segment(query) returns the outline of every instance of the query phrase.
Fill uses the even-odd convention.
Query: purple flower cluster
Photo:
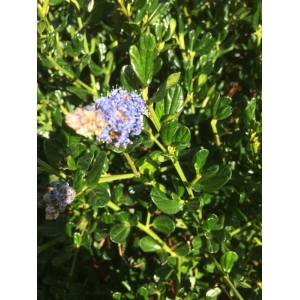
[[[70,187],[68,182],[65,182],[60,184],[56,184],[52,182],[51,181],[50,186],[54,188],[49,193],[45,194],[43,198],[46,203],[46,219],[48,220],[52,220],[57,218],[59,214],[59,212],[63,212],[65,209],[66,205],[70,204],[74,199],[76,194],[76,191],[71,187]]]
[[[130,139],[130,134],[139,135],[143,128],[143,115],[147,115],[146,105],[145,100],[138,94],[134,92],[129,93],[120,87],[112,90],[107,96],[97,99],[93,105],[82,108],[78,108],[73,112],[66,116],[66,124],[75,130],[77,133],[85,136],[96,135],[96,139],[104,142],[114,144],[115,147],[123,146],[125,147],[133,142]]]

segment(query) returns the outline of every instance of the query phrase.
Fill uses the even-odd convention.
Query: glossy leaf
[[[110,196],[108,193],[106,188],[102,186],[98,185],[99,186],[95,186],[89,190],[88,195],[88,199],[87,203],[92,206],[95,207],[104,207],[110,200]]]
[[[115,219],[122,223],[124,223],[128,221],[129,219],[129,213],[126,211],[122,211],[120,212],[115,212],[114,217],[115,215]]]
[[[219,96],[221,95],[217,92],[215,92],[213,96],[211,98],[211,111],[213,119],[220,120],[224,119],[230,116],[232,112],[232,108],[231,108],[230,104],[232,100],[231,98],[226,96],[222,97]]]
[[[172,182],[175,189],[176,193],[179,197],[182,197],[185,191],[185,188],[181,180],[179,180],[176,176],[172,175],[171,176]]]
[[[144,236],[146,237],[141,238],[139,243],[141,248],[144,252],[156,252],[161,249],[161,246],[153,239],[149,236]]]
[[[44,143],[44,149],[45,155],[48,161],[51,165],[55,165],[58,162],[63,159],[62,155],[60,154],[60,150],[61,148],[59,144],[50,140],[45,140]]]
[[[180,126],[176,131],[174,137],[173,135],[171,146],[177,147],[180,146],[185,146],[189,144],[191,138],[191,134],[189,128],[185,126]]]
[[[77,143],[79,144],[74,144],[71,146],[70,147],[72,157],[75,158],[79,156],[82,152],[86,150],[86,145],[82,143]]]
[[[208,76],[205,74],[201,74],[198,78],[198,85],[199,89],[201,87],[206,83],[207,79]]]
[[[165,265],[155,270],[154,277],[154,281],[158,283],[169,279],[170,276],[173,272],[175,270],[168,265]]]
[[[256,98],[252,98],[248,105],[247,106],[245,110],[246,114],[246,120],[249,125],[250,123],[250,121],[254,119],[255,121],[255,116],[256,102]]]
[[[149,86],[152,80],[154,66],[154,62],[155,54],[156,44],[154,36],[150,33],[145,33],[141,35],[139,45],[140,50],[134,45],[130,46],[129,53],[132,67],[135,73],[140,80],[144,86]]]
[[[196,191],[202,191],[207,193],[211,193],[219,189],[225,184],[226,184],[231,177],[232,172],[229,166],[225,166],[221,168],[220,169],[214,176],[210,177],[203,177],[194,185],[192,185],[192,188]]]
[[[153,222],[153,228],[163,233],[168,234],[172,233],[175,229],[175,223],[170,217],[163,215],[156,217]]]
[[[152,188],[150,195],[153,202],[155,203],[158,208],[158,209],[167,214],[171,214],[169,215],[175,214],[181,210],[183,206],[183,205],[182,201],[179,201],[171,200],[163,193],[157,189],[156,188]]]
[[[77,169],[77,166],[73,157],[70,156],[67,161],[67,164],[69,169],[74,171],[75,170]]]
[[[73,130],[69,128],[64,129],[66,130],[62,130],[62,135],[63,133],[65,143],[67,147],[70,147],[75,144],[78,144],[81,138],[81,137],[77,135]]]
[[[77,167],[83,170],[87,170],[89,167],[91,163],[94,156],[94,153],[92,152],[88,152],[78,159],[77,163]]]
[[[91,93],[86,90],[82,88],[72,87],[74,86],[70,86],[66,88],[68,89],[67,90],[73,93],[77,96],[82,100],[87,101],[88,97],[90,94]]]
[[[195,47],[196,55],[199,56],[210,53],[210,52],[214,47],[216,43],[216,40],[213,38],[211,33],[209,32],[202,37],[200,41],[197,42]]]
[[[73,236],[74,245],[75,243],[78,247],[79,246],[81,245],[82,237],[81,239],[81,234],[79,232],[75,232]]]
[[[113,242],[118,243],[123,243],[127,240],[126,239],[130,232],[130,225],[127,223],[119,223],[113,225],[110,230],[110,238]]]
[[[219,244],[218,244],[212,239],[207,239],[205,240],[206,242],[206,250],[210,253],[217,253],[219,249]]]
[[[229,273],[231,270],[234,264],[238,259],[238,256],[236,252],[230,251],[226,253],[225,253],[222,255],[220,260],[221,266],[224,272]]]
[[[182,256],[186,256],[189,252],[189,247],[187,243],[186,242],[182,242],[182,243],[177,244],[174,246],[174,250],[177,255]]]
[[[83,182],[84,172],[82,170],[78,169],[75,174],[74,178],[73,187],[76,191],[81,191]]]
[[[164,16],[167,12],[169,8],[170,3],[159,3],[156,7],[155,9],[150,15],[148,19],[149,24],[154,24],[163,18]]]
[[[139,35],[141,34],[141,30],[139,26],[138,25],[138,24],[131,22],[124,22],[123,27],[125,32],[130,36],[134,33],[135,34]]]
[[[164,41],[169,41],[167,40],[171,39],[172,36],[176,28],[176,23],[177,25],[176,19],[172,18],[171,17],[168,29],[164,37]]]
[[[88,174],[87,178],[87,182],[88,186],[92,186],[98,183],[102,173],[102,169],[105,161],[106,159],[106,153],[103,151],[101,151],[96,158],[96,159],[91,169]]]
[[[164,97],[167,90],[175,86],[178,82],[180,78],[180,72],[179,72],[169,75],[168,77],[160,86],[156,92],[154,93],[153,97],[148,100],[151,102],[152,102],[156,103],[162,100]],[[179,102],[176,98],[174,102]],[[165,107],[170,106],[171,106],[171,102],[170,104]],[[177,104],[173,103],[173,106],[177,106],[175,105]],[[182,97],[182,103],[183,101],[183,95]],[[181,93],[182,95],[182,91],[181,89]],[[178,90],[180,87],[179,85],[179,87]]]
[[[210,166],[206,168],[205,168],[201,171],[202,177],[206,179],[211,177],[215,175],[218,171],[220,169],[219,165],[214,165]]]
[[[213,230],[212,229],[217,223],[219,219],[217,215],[213,214],[209,214],[208,218],[204,221],[204,226],[205,230],[209,231]]]
[[[201,149],[203,150],[199,150],[194,156],[193,159],[194,167],[196,171],[196,172],[198,175],[205,164],[206,161],[209,153],[209,151],[205,149]]]
[[[160,131],[160,135],[162,140],[165,145],[170,145],[172,142],[175,134],[178,128],[178,121],[176,120],[172,120],[162,127]]]
[[[216,287],[217,288],[210,289],[208,292],[207,290],[206,297],[210,297],[209,298],[205,300],[213,300],[222,293],[222,290],[220,288]]]

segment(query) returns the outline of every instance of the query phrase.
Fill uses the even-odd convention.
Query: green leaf
[[[185,187],[182,182],[182,181],[177,178],[176,176],[172,175],[171,174],[172,183],[175,189],[176,193],[179,197],[182,197],[185,191]]]
[[[88,152],[78,159],[77,163],[77,167],[83,170],[87,170],[89,167],[91,163],[94,156],[94,153],[92,152]]]
[[[122,294],[123,293],[117,292],[112,295],[112,299],[119,300],[123,299],[122,298]]]
[[[112,224],[114,221],[114,215],[110,214],[111,213],[104,212],[101,216],[101,222],[104,222],[106,224]]]
[[[150,15],[148,19],[148,23],[152,25],[156,23],[158,21],[162,19],[167,12],[169,8],[169,4],[171,3],[159,3],[154,10]]]
[[[196,236],[196,238],[195,236],[192,242],[193,249],[192,251],[193,255],[198,255],[200,253],[202,246],[202,240],[200,236]]]
[[[137,294],[142,297],[143,297],[144,300],[147,300],[148,298],[148,290],[147,288],[142,286],[143,287],[138,288],[137,290]]]
[[[65,228],[63,224],[61,224],[53,222],[46,222],[48,223],[44,223],[38,226],[38,233],[44,236],[49,237],[55,237],[60,235],[65,234]]]
[[[247,124],[250,124],[250,121],[254,119],[254,120],[256,119],[255,116],[256,102],[256,98],[252,98],[247,106],[245,110],[246,114],[245,117],[246,115],[246,120]]]
[[[69,147],[75,144],[78,144],[81,139],[81,136],[79,136],[75,133],[73,129],[67,127],[65,130],[62,130],[62,134],[63,134],[66,146]]]
[[[116,224],[112,225],[110,232],[110,238],[113,242],[118,243],[123,243],[127,240],[126,239],[130,232],[130,225],[127,223],[122,223],[120,224]]]
[[[200,88],[206,83],[208,76],[205,74],[200,74],[200,76],[198,78],[198,88]]]
[[[188,200],[186,204],[187,210],[191,211],[195,211],[199,209],[200,207],[200,205],[201,203],[199,198],[194,198],[189,200]]]
[[[126,211],[122,211],[120,212],[116,212],[114,213],[115,219],[122,223],[128,222],[129,218],[129,213]]]
[[[127,65],[122,67],[121,77],[121,81],[123,88],[127,90],[129,92],[133,90],[138,90],[142,85],[141,81],[139,80],[134,71],[132,67]]]
[[[162,140],[165,145],[169,145],[172,143],[174,135],[178,128],[178,122],[176,119],[169,122],[165,125],[161,127],[160,134],[160,136]]]
[[[50,6],[54,6],[59,4],[63,2],[63,0],[49,0],[49,4]]]
[[[42,35],[43,32],[47,27],[48,26],[46,21],[42,20],[40,20],[37,25],[37,29],[39,34]]]
[[[93,75],[98,76],[102,75],[104,72],[104,70],[95,63],[94,63],[92,59],[88,62],[90,63],[88,64],[91,71]]]
[[[143,0],[137,0],[133,2],[132,6],[133,10],[139,10],[145,5],[145,1]]]
[[[179,72],[169,75],[168,77],[160,86],[154,94],[152,98],[149,99],[150,102],[152,102],[156,103],[162,100],[164,97],[167,90],[175,86],[177,86],[176,85],[180,78],[180,72]],[[181,95],[179,95],[177,100],[176,98],[173,105],[174,106],[176,106],[176,103],[180,100],[182,101],[181,105],[183,105],[183,96],[181,88],[179,84],[176,93],[179,94],[181,89]],[[172,103],[167,103],[169,102],[167,101],[172,102],[174,99],[173,95],[169,96],[165,101],[167,104],[164,105],[164,107],[169,107],[169,111],[171,105],[172,107]],[[172,90],[172,94],[175,94],[174,90],[173,92]]]
[[[258,25],[261,19],[261,15],[262,3],[261,1],[256,1],[257,6],[255,12],[253,13],[251,22],[252,28],[255,31],[257,31],[258,27]]]
[[[177,85],[178,82],[180,78],[181,72],[176,72],[178,73],[174,73],[168,76],[166,83],[166,90],[170,89],[171,88],[176,86],[180,88],[180,85]],[[175,93],[174,91],[173,93]]]
[[[129,53],[132,67],[135,73],[145,87],[151,83],[153,74],[156,45],[155,38],[151,33],[145,33],[141,35],[139,44],[140,50],[134,45],[130,46]]]
[[[232,108],[231,108],[230,104],[232,100],[230,97],[225,96],[220,98],[220,94],[217,92],[215,92],[211,98],[211,111],[213,119],[220,120],[224,119],[230,116],[232,112]]]
[[[224,243],[226,241],[227,237],[226,231],[224,230],[218,230],[218,228],[222,228],[223,226],[223,224],[218,223],[211,229],[213,230],[217,230],[212,232],[213,234],[213,238],[219,243]],[[230,235],[229,236],[230,238]]]
[[[74,158],[78,157],[83,151],[87,148],[85,144],[81,143],[77,143],[79,144],[72,144],[74,145],[70,146],[71,154],[73,157]]]
[[[158,253],[159,255],[159,259],[161,264],[165,264],[163,263],[167,262],[168,258],[169,258],[169,254],[165,251],[163,249]]]
[[[230,167],[226,166],[221,168],[220,169],[213,177],[206,178],[208,177],[203,177],[194,185],[192,185],[192,187],[196,192],[202,191],[207,193],[211,193],[221,188],[230,178],[232,173]]]
[[[78,169],[77,170],[74,177],[73,188],[77,191],[81,191],[83,182],[84,172],[82,170]]]
[[[224,272],[229,273],[231,270],[234,264],[238,259],[238,256],[236,252],[230,251],[226,253],[225,253],[222,255],[220,260],[221,266]]]
[[[163,116],[166,118],[169,114],[173,114],[178,113],[182,111],[184,105],[184,101],[183,92],[181,87],[178,83],[176,86],[174,86],[167,90],[166,94],[164,98],[164,112]],[[161,120],[164,121],[164,118]]]
[[[54,120],[60,127],[62,126],[63,118],[62,113],[61,115],[60,109],[56,108],[53,111],[53,116]]]
[[[81,245],[82,237],[81,239],[81,234],[79,232],[75,232],[73,236],[74,245],[75,243],[78,247],[79,246]]]
[[[204,240],[206,241],[206,250],[210,253],[217,253],[219,249],[219,245],[212,239],[208,239]]]
[[[87,203],[92,206],[95,207],[104,207],[110,200],[110,196],[106,188],[102,186],[98,185],[99,186],[95,186],[89,190],[88,195],[88,199]]]
[[[174,270],[174,269],[169,266],[169,265],[165,265],[155,270],[154,275],[154,281],[158,283],[161,282],[165,281],[169,279]]]
[[[144,236],[146,237],[141,238],[139,243],[141,248],[144,252],[156,252],[160,250],[161,250],[161,246],[153,239],[149,236]]]
[[[152,188],[150,195],[153,202],[155,203],[158,208],[158,209],[167,214],[175,214],[181,210],[183,206],[183,201],[179,201],[173,200],[168,199],[166,195],[157,189],[156,188]]]
[[[189,128],[185,126],[178,126],[180,127],[176,130],[175,134],[172,139],[171,146],[177,147],[181,146],[185,146],[189,144],[191,138],[191,134]]]
[[[76,162],[75,161],[73,157],[71,156],[70,156],[67,161],[68,168],[71,170],[76,170],[77,168]]]
[[[187,243],[186,242],[182,242],[182,243],[177,244],[174,246],[174,250],[177,255],[182,256],[186,256],[189,252],[189,247]]]
[[[132,33],[139,35],[141,34],[141,30],[138,24],[137,24],[133,22],[126,22],[128,21],[124,22],[123,27],[125,32],[130,36],[132,35]]]
[[[172,18],[171,17],[167,32],[166,33],[164,37],[164,41],[167,41],[172,38],[174,32],[176,28],[176,19]]]
[[[52,262],[53,266],[56,267],[61,266],[71,259],[74,254],[75,250],[76,249],[72,247],[68,247],[68,248],[64,250],[55,256],[53,257]]]
[[[87,101],[88,97],[90,94],[90,92],[82,88],[72,87],[74,86],[69,86],[68,85],[67,90],[73,93],[77,96],[82,100]]]
[[[175,223],[170,217],[163,215],[156,217],[153,222],[153,227],[158,231],[163,233],[168,234],[172,233],[175,229]]]
[[[210,297],[208,299],[206,298],[204,299],[208,300],[212,300],[216,299],[216,297],[222,293],[222,290],[220,288],[216,287],[217,288],[211,289],[208,291],[207,290],[206,297]]]
[[[210,52],[214,47],[216,43],[216,40],[213,38],[211,33],[209,32],[203,36],[201,40],[197,42],[195,48],[196,54],[197,56],[201,56],[204,54],[209,54]]]
[[[160,70],[163,64],[163,60],[159,57],[155,59],[154,64],[153,71],[153,75],[157,74]]]
[[[194,167],[196,171],[196,172],[198,175],[205,164],[206,161],[209,153],[209,151],[205,149],[202,149],[195,153],[194,158],[193,156],[193,161]]]
[[[64,18],[63,22],[60,22],[59,26],[54,30],[57,32],[62,32],[64,30],[68,23],[68,19],[69,15],[68,13]]]
[[[203,224],[206,231],[211,231],[214,226],[218,223],[219,219],[217,215],[213,214],[209,214],[207,219],[203,222],[205,223]]]
[[[87,179],[87,184],[88,186],[92,186],[97,184],[101,176],[102,171],[104,163],[106,159],[106,153],[103,151],[101,151],[98,155],[92,168],[88,174]]]
[[[205,178],[206,179],[211,177],[217,173],[219,169],[219,165],[213,165],[203,169],[201,173],[203,178]]]
[[[54,142],[49,140],[45,140],[44,143],[44,149],[45,155],[49,163],[54,166],[58,162],[63,159],[62,155],[60,153],[61,148],[58,144]]]

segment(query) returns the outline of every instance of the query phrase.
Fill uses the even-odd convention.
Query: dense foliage
[[[38,258],[38,299],[44,299],[249,299],[261,299],[262,280],[261,243],[261,59],[261,1],[144,0],[38,0],[38,85],[37,89],[38,111]]]

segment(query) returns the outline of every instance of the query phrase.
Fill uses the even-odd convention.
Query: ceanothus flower
[[[65,182],[60,184],[56,184],[53,182],[51,182],[50,185],[54,189],[43,196],[44,200],[46,203],[46,219],[48,220],[52,220],[57,218],[59,214],[59,212],[63,212],[65,209],[66,205],[70,204],[74,199],[76,195],[76,191],[71,187],[70,187],[68,182]]]
[[[142,132],[143,126],[143,115],[147,114],[146,104],[144,99],[142,99],[141,95],[134,92],[129,93],[121,87],[114,89],[106,96],[96,99],[93,105],[82,108],[78,108],[73,112],[66,116],[66,121],[67,125],[74,129],[78,134],[88,136],[92,134],[96,134],[96,139],[100,141],[112,144],[116,147],[122,146],[126,147],[128,144],[132,144],[130,138],[130,134],[134,135],[138,135]]]

